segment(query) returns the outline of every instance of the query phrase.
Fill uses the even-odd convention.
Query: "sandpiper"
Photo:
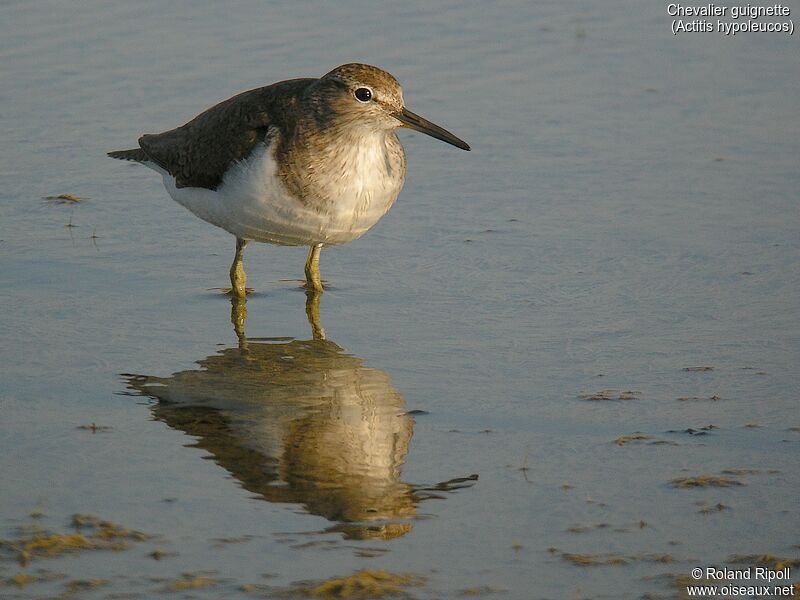
[[[394,131],[399,127],[408,127],[468,151],[471,147],[456,136],[405,108],[401,86],[391,74],[371,65],[353,63],[339,66],[320,78],[294,79],[243,92],[208,109],[179,128],[138,138],[140,148],[107,153],[114,158],[139,162],[160,173],[171,197],[198,217],[236,236],[236,252],[230,271],[232,295],[244,298],[246,278],[242,263],[243,249],[249,240],[285,245],[305,245],[311,247],[305,266],[307,290],[322,291],[318,260],[323,245],[338,245],[360,238],[389,210],[401,190],[406,172],[405,152]]]

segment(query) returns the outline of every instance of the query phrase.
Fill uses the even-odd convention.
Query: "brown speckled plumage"
[[[248,156],[258,142],[264,141],[269,128],[274,127],[290,134],[296,125],[296,110],[304,92],[314,80],[310,79],[295,79],[244,92],[220,103],[202,113],[181,127],[161,133],[144,135],[138,140],[141,148],[149,158],[174,176],[178,187],[196,187],[216,189],[231,164]]]
[[[140,149],[109,153],[112,157],[138,161],[151,160],[174,176],[178,187],[197,187],[215,190],[231,164],[248,157],[257,143],[265,141],[268,134],[275,137],[278,162],[285,166],[281,175],[288,187],[302,196],[308,196],[307,185],[298,184],[298,174],[293,174],[289,165],[293,162],[304,162],[296,157],[300,152],[310,153],[321,150],[340,134],[348,120],[335,124],[341,115],[334,110],[336,104],[330,100],[345,87],[364,83],[384,91],[383,97],[376,100],[398,110],[402,110],[402,97],[393,91],[400,86],[392,75],[373,66],[355,63],[340,66],[319,79],[307,78],[288,80],[238,94],[208,109],[184,125],[159,134],[145,134],[139,139]]]

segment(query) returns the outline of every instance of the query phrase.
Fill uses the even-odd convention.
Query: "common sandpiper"
[[[305,268],[307,290],[317,292],[322,290],[318,259],[323,245],[339,245],[360,238],[389,210],[402,188],[406,172],[405,152],[394,131],[401,126],[413,129],[468,151],[468,143],[405,108],[401,86],[391,74],[374,66],[354,63],[340,66],[319,78],[294,79],[243,92],[210,108],[182,126],[162,133],[142,135],[138,148],[107,153],[114,158],[139,162],[160,173],[169,196],[200,218],[236,236],[236,250],[230,273],[233,296],[245,298],[246,277],[242,263],[244,247],[249,240],[284,245],[310,246]]]

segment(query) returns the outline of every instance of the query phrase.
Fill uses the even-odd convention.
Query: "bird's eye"
[[[357,100],[364,103],[369,102],[372,98],[372,91],[368,88],[363,87],[355,90],[354,94]]]

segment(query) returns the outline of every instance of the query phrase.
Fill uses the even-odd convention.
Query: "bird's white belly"
[[[284,245],[342,244],[359,238],[385,214],[394,202],[402,185],[402,179],[393,179],[386,174],[384,159],[378,148],[367,147],[353,150],[344,162],[352,167],[328,188],[331,201],[326,203],[306,202],[290,194],[277,174],[277,166],[271,151],[265,144],[259,144],[247,159],[235,164],[226,174],[217,190],[190,187],[178,188],[172,175],[152,163],[147,165],[162,174],[165,187],[172,198],[200,218],[227,231],[240,238]]]

